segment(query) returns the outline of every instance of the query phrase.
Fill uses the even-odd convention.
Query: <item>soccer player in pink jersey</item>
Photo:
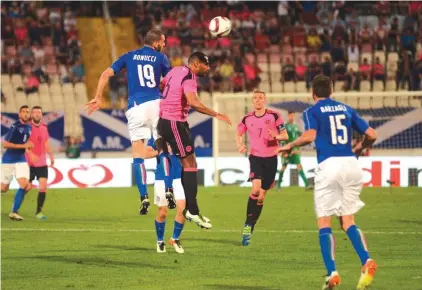
[[[36,212],[36,218],[43,220],[47,218],[42,212],[45,201],[47,189],[48,172],[47,159],[47,154],[52,165],[54,165],[54,156],[52,153],[49,143],[49,135],[47,126],[42,121],[43,112],[41,106],[34,106],[31,111],[32,127],[32,132],[29,140],[35,145],[31,153],[31,154],[35,155],[35,158],[27,155],[26,159],[30,168],[30,173],[29,186],[27,189],[27,193],[32,187],[32,181],[37,178],[39,185],[39,189]]]
[[[203,53],[198,51],[191,54],[188,60],[188,66],[178,66],[172,69],[161,82],[160,86],[163,91],[162,99],[160,105],[160,118],[157,128],[159,134],[165,141],[169,143],[174,154],[179,157],[183,168],[182,181],[186,198],[186,208],[184,212],[185,218],[190,221],[194,222],[199,226],[208,229],[212,227],[210,220],[201,215],[198,207],[197,200],[198,183],[197,180],[197,166],[196,157],[194,151],[194,145],[187,119],[190,108],[194,108],[198,112],[214,117],[231,125],[230,119],[225,115],[218,113],[207,107],[198,99],[197,90],[197,76],[204,76],[209,70],[209,64],[208,57]]]
[[[242,244],[245,246],[249,245],[252,233],[262,211],[264,201],[266,192],[271,188],[274,183],[277,170],[277,156],[274,151],[277,147],[279,141],[288,140],[288,135],[285,129],[283,120],[279,113],[266,108],[266,96],[264,91],[253,91],[252,100],[254,111],[246,115],[239,124],[237,128],[236,142],[238,151],[243,154],[247,153],[248,149],[243,140],[243,135],[248,132],[250,147],[250,153],[249,157],[250,165],[250,178],[252,181],[252,188],[247,205],[247,215],[243,233]]]

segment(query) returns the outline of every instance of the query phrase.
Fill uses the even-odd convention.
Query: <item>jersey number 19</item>
[[[139,64],[137,67],[138,69],[138,73],[140,84],[141,87],[145,87],[145,85],[150,88],[155,88],[156,86],[156,84],[154,74],[154,70],[153,66],[149,64],[143,65]]]
[[[347,144],[348,140],[348,135],[346,126],[342,125],[342,121],[347,117],[343,114],[339,115],[332,116],[334,115],[329,116],[331,133],[332,144],[336,145],[337,144]],[[342,136],[338,134],[340,130],[341,131],[343,132]]]

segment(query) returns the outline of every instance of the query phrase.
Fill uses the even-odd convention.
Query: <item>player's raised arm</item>
[[[237,149],[239,153],[243,154],[247,153],[247,147],[244,143],[243,136],[247,129],[247,128],[244,121],[245,119],[244,117],[241,122],[238,124],[236,136],[236,141]]]
[[[89,115],[96,111],[100,109],[101,104],[103,96],[104,89],[107,84],[108,84],[110,77],[111,77],[117,72],[121,71],[125,66],[125,59],[127,55],[128,54],[124,54],[118,58],[113,64],[102,73],[98,82],[96,93],[94,99],[87,103],[86,106],[86,111],[87,109]]]

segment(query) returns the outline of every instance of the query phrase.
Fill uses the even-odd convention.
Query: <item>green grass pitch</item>
[[[136,188],[118,189],[82,189],[52,190],[48,192],[45,212],[50,219],[38,222],[34,216],[37,192],[33,190],[26,198],[20,213],[26,218],[21,222],[13,222],[6,219],[15,192],[10,191],[2,196],[1,275],[2,289],[219,289],[295,289],[302,290],[320,289],[325,271],[320,254],[314,214],[312,193],[306,192],[301,188],[286,188],[281,192],[272,191],[268,194],[262,215],[249,247],[242,247],[240,242],[249,188],[221,187],[217,188],[200,188],[199,199],[202,212],[213,220],[213,229],[208,231],[199,229],[196,225],[187,223],[181,240],[187,253],[179,255],[168,245],[166,254],[156,254],[154,220],[157,209],[153,205],[148,216],[138,216],[138,196]],[[422,188],[381,188],[363,190],[362,197],[366,205],[357,216],[357,223],[365,233],[372,256],[377,262],[379,267],[372,289],[387,290],[422,290]],[[338,289],[355,289],[360,269],[359,260],[346,236],[335,221],[333,227],[337,241],[336,257],[338,270],[342,278],[342,284]],[[166,224],[166,240],[170,238],[173,228],[173,211]]]

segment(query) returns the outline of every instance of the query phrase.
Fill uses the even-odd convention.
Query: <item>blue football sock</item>
[[[157,237],[157,241],[164,241],[165,224],[165,221],[161,223],[157,221],[155,221],[155,225]]]
[[[178,240],[180,236],[184,226],[185,225],[180,223],[176,221],[174,223],[174,229],[172,238],[176,240],[177,238]]]
[[[364,235],[356,225],[353,225],[348,228],[346,232],[353,246],[361,261],[362,265],[364,265],[369,258],[369,254],[366,243]]]
[[[144,160],[141,158],[134,158],[133,161],[133,167],[135,178],[135,179],[138,189],[141,198],[147,196],[147,188],[146,175],[146,171],[144,163]]]
[[[329,276],[334,271],[336,271],[335,256],[335,243],[331,228],[323,228],[319,230],[319,239],[321,251],[325,265]]]
[[[19,210],[23,201],[25,193],[25,189],[19,188],[15,194],[14,202],[13,205],[12,212],[17,213]]]
[[[159,154],[159,161],[161,166],[162,166],[164,174],[164,179],[165,187],[166,189],[171,188],[172,188],[171,169],[170,159],[169,158],[169,154],[164,152],[163,152]]]

